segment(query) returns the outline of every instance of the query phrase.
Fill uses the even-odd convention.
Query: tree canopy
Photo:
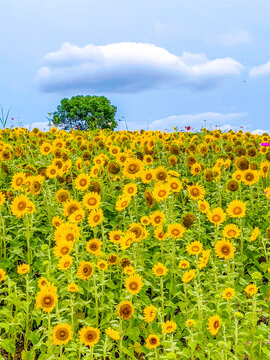
[[[104,129],[109,129],[113,130],[117,125],[115,118],[115,114],[117,110],[117,107],[112,105],[106,97],[102,96],[78,95],[71,98],[72,99],[65,98],[61,100],[61,104],[57,107],[57,111],[53,113],[53,120],[54,125],[59,126],[65,130],[75,129],[88,130],[92,130],[97,128]]]

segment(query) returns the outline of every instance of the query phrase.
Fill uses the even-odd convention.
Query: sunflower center
[[[198,188],[194,188],[191,190],[191,194],[194,196],[198,196],[200,192]]]
[[[42,303],[43,307],[50,307],[53,303],[54,302],[52,297],[50,296],[45,296],[43,299]]]
[[[221,252],[225,255],[229,254],[230,252],[230,247],[225,245],[224,245],[221,250]]]
[[[213,326],[216,330],[219,326],[220,325],[218,320],[216,320],[213,325]]]
[[[26,202],[24,201],[22,201],[18,203],[18,209],[21,211],[25,209],[26,207]]]
[[[139,166],[136,164],[131,164],[130,166],[129,164],[128,171],[133,174],[139,171]]]
[[[215,222],[219,222],[221,219],[220,215],[216,214],[212,217],[212,220]]]
[[[85,334],[85,336],[86,340],[90,342],[93,342],[97,337],[96,333],[94,331],[90,330]]]
[[[233,209],[233,213],[236,215],[241,214],[242,211],[240,207],[236,207]]]
[[[62,341],[67,339],[69,335],[68,331],[65,329],[58,329],[56,333],[56,338],[60,340],[62,340]]]
[[[100,216],[99,215],[95,215],[93,219],[93,220],[96,224],[100,219]]]
[[[23,179],[22,178],[18,178],[17,180],[16,178],[16,185],[19,186],[23,183]]]
[[[92,269],[91,266],[87,265],[85,265],[83,269],[83,271],[84,275],[88,276],[92,273]]]
[[[134,281],[129,284],[129,288],[132,290],[137,290],[138,288],[138,283]]]
[[[164,190],[160,190],[158,193],[159,198],[160,197],[164,197],[166,195],[166,191]]]
[[[80,186],[84,186],[82,187],[86,186],[87,182],[87,180],[85,179],[81,179],[80,182]]]
[[[228,236],[232,237],[236,235],[236,231],[234,230],[229,230],[228,232]]]

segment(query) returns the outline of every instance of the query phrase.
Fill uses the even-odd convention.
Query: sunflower
[[[127,231],[121,239],[120,246],[121,246],[121,250],[124,250],[130,247],[136,240],[136,234],[134,232],[128,231]]]
[[[64,271],[69,269],[73,261],[73,258],[69,255],[68,254],[63,256],[59,259],[58,264],[58,269],[60,270],[64,270]]]
[[[219,315],[212,315],[208,320],[207,324],[207,328],[211,334],[212,336],[216,336],[220,329],[222,323],[221,322],[221,317],[220,319]]]
[[[96,238],[93,239],[89,240],[86,244],[86,250],[90,253],[96,256],[99,256],[103,244],[104,243]]]
[[[142,241],[143,239],[147,237],[148,233],[143,227],[140,223],[136,223],[134,222],[129,225],[128,233],[129,232],[134,233],[135,235],[135,241],[138,242]]]
[[[215,249],[216,255],[218,258],[229,259],[233,259],[235,249],[233,245],[230,241],[223,239],[224,240],[217,241],[215,245]]]
[[[27,274],[30,270],[30,265],[28,264],[22,264],[18,266],[17,269],[17,273],[21,275]]]
[[[88,174],[82,173],[78,175],[75,180],[75,188],[78,190],[86,191],[89,186],[90,182],[90,176]]]
[[[145,190],[144,196],[146,203],[146,205],[150,208],[152,208],[154,206],[155,202],[155,200],[151,192],[147,190]]]
[[[103,213],[102,209],[93,209],[88,217],[88,222],[89,226],[93,228],[94,227],[100,224],[103,220]]]
[[[155,169],[154,170],[154,176],[155,180],[160,181],[165,181],[167,177],[168,176],[167,171],[163,166],[160,166]]]
[[[128,178],[133,180],[140,177],[143,169],[144,164],[143,163],[141,160],[129,158],[129,159],[126,160],[124,164],[123,175],[124,176]]]
[[[160,341],[159,337],[153,334],[152,334],[148,336],[145,341],[145,346],[150,349],[155,349],[156,347],[160,345]]]
[[[77,275],[80,279],[84,280],[88,280],[93,274],[93,266],[91,262],[86,261],[82,261],[79,265],[77,273]]]
[[[136,184],[132,183],[128,183],[130,184],[126,184],[123,188],[123,195],[128,196],[135,196],[133,195],[137,194],[138,189]]]
[[[149,216],[142,216],[140,219],[140,223],[143,225],[147,226],[151,224],[151,221]]]
[[[190,198],[197,201],[203,199],[206,193],[205,189],[201,186],[198,184],[191,186],[187,186],[187,188]]]
[[[81,210],[81,204],[80,202],[76,200],[70,199],[63,203],[63,215],[66,217],[68,217],[76,211],[79,210]]]
[[[203,246],[201,242],[199,241],[193,241],[192,243],[186,246],[186,249],[190,256],[191,255],[197,255],[197,256],[202,252],[203,248]]]
[[[107,271],[108,265],[108,264],[106,260],[102,260],[98,261],[97,265],[98,269],[104,272],[106,269]]]
[[[54,308],[56,304],[57,301],[58,303],[58,297],[56,293],[52,288],[45,286],[41,288],[41,289],[38,293],[36,298],[36,302],[35,307],[38,308],[42,308],[43,312],[51,312]]]
[[[269,173],[269,171],[270,165],[268,161],[263,161],[260,165],[260,174],[263,178],[267,178],[267,177]]]
[[[222,298],[226,300],[230,300],[233,299],[234,295],[235,297],[235,289],[234,289],[230,287],[229,287],[225,289],[224,289],[222,293]]]
[[[198,207],[201,212],[202,213],[206,213],[208,212],[210,207],[208,202],[205,200],[200,200],[197,202],[198,206]]]
[[[62,188],[60,189],[55,193],[55,197],[57,202],[64,203],[69,200],[70,200],[70,195],[69,191]]]
[[[135,272],[135,268],[131,265],[127,266],[125,266],[123,270],[126,275],[130,275],[129,276],[134,274]]]
[[[171,191],[177,193],[178,191],[179,193],[182,188],[183,187],[181,181],[177,178],[169,178],[167,182],[168,185]]]
[[[46,170],[46,175],[49,179],[53,178],[57,178],[56,177],[61,175],[62,174],[58,167],[55,165],[49,165]]]
[[[80,340],[85,346],[87,346],[91,347],[98,343],[100,338],[100,331],[99,329],[88,326],[87,327],[83,327],[79,332]]]
[[[170,192],[170,187],[165,183],[156,183],[153,190],[153,198],[158,202],[159,202],[166,199],[169,196]]]
[[[61,324],[54,326],[52,336],[52,341],[54,345],[64,345],[66,344],[73,339],[71,326],[69,324],[65,324],[61,323]]]
[[[68,254],[72,251],[74,243],[71,241],[67,241],[61,240],[63,241],[59,241],[54,248],[54,255],[57,257],[61,257]]]
[[[16,216],[18,218],[23,217],[28,211],[28,205],[30,204],[30,200],[24,195],[20,195],[16,197],[15,197],[11,204],[11,210],[12,214]]]
[[[117,309],[117,313],[120,318],[125,320],[129,320],[132,316],[134,312],[134,309],[132,303],[128,300],[120,302]]]
[[[49,287],[50,283],[49,282],[46,278],[42,277],[38,280],[38,287],[41,288],[45,286]]]
[[[238,181],[239,182],[243,181],[242,180],[242,171],[240,170],[236,170],[232,175],[232,177],[233,179]]]
[[[210,251],[209,249],[207,250],[203,250],[201,254],[201,257],[199,258],[198,265],[198,269],[200,270],[205,267],[207,266],[209,259],[210,255]]]
[[[52,145],[51,144],[47,142],[43,142],[41,146],[40,147],[40,152],[42,155],[46,155],[50,154],[52,149]]]
[[[112,243],[116,244],[120,244],[121,242],[121,240],[124,234],[123,233],[121,230],[111,230],[109,233],[109,239]]]
[[[270,187],[266,187],[264,190],[265,196],[270,199]]]
[[[157,308],[152,305],[148,305],[150,306],[145,307],[143,311],[143,320],[149,323],[153,322],[156,317],[157,313]]]
[[[192,319],[188,319],[186,322],[186,326],[188,327],[192,327],[195,323],[196,322]]]
[[[129,204],[131,200],[131,197],[126,195],[120,195],[117,200],[116,202],[115,209],[119,212],[125,209]]]
[[[126,288],[132,295],[137,294],[138,294],[143,286],[143,281],[141,276],[136,274],[135,275],[129,276],[126,280],[125,286]]]
[[[241,218],[245,216],[246,214],[246,204],[242,201],[236,200],[234,200],[230,202],[226,210],[226,211],[230,217],[235,218]]]
[[[24,173],[20,172],[21,173],[15,173],[17,174],[13,175],[11,183],[11,188],[15,190],[21,190],[26,179],[26,177]]]
[[[224,228],[222,232],[223,236],[223,237],[228,238],[238,238],[240,235],[240,230],[237,225],[233,224],[227,224]]]
[[[73,293],[78,292],[78,285],[73,282],[71,282],[71,283],[67,285],[67,289],[68,291]]]
[[[244,290],[244,291],[246,294],[246,295],[250,297],[254,295],[258,292],[258,289],[256,285],[252,283],[248,285],[247,285]]]
[[[1,268],[0,269],[0,284],[2,282],[6,274],[5,270]]]
[[[165,276],[167,274],[168,270],[162,263],[158,262],[152,269],[152,270],[156,276]]]
[[[110,327],[108,327],[105,332],[106,332],[107,335],[112,339],[116,341],[118,341],[120,338],[120,333],[119,335],[118,331],[115,330]]]
[[[158,210],[157,209],[154,213],[150,214],[149,219],[150,217],[151,224],[154,226],[160,226],[163,222],[165,218],[165,213]]]
[[[255,227],[252,232],[250,236],[249,241],[255,241],[259,235],[260,233],[260,231],[258,227]]]
[[[195,270],[193,269],[190,270],[185,272],[183,275],[181,280],[183,281],[181,282],[187,283],[191,281],[195,276]]]
[[[162,225],[160,226],[158,226],[154,231],[154,236],[158,241],[162,241],[166,240],[166,239],[168,236],[167,232],[165,233],[164,234]]]
[[[180,260],[179,265],[178,266],[182,269],[186,269],[190,267],[190,265],[189,261],[185,260]]]
[[[174,224],[169,224],[167,228],[167,232],[168,236],[170,236],[175,239],[181,239],[186,230],[184,226],[180,224],[176,223]]]
[[[117,254],[112,254],[108,256],[107,260],[110,266],[111,265],[116,265],[118,262],[119,258]]]
[[[5,203],[6,197],[4,193],[0,191],[0,206],[1,206]]]
[[[215,225],[216,226],[218,226],[225,221],[226,215],[222,208],[218,207],[212,210],[213,211],[208,211],[207,216],[209,221]]]
[[[255,184],[260,178],[259,172],[256,170],[252,170],[251,169],[243,171],[242,178],[243,183],[246,185],[250,186]]]
[[[154,170],[152,169],[147,169],[143,171],[142,170],[141,176],[141,180],[143,184],[149,184],[154,178]]]
[[[79,209],[81,210],[77,210],[68,217],[68,219],[70,222],[77,223],[81,222],[84,218],[85,217],[85,213],[83,209]]]
[[[166,320],[168,321],[162,323],[161,325],[162,329],[162,332],[163,334],[170,333],[174,332],[176,330],[177,326],[175,322],[170,320]]]

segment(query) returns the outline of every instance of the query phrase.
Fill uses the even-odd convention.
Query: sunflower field
[[[86,359],[174,359],[251,360],[270,359],[270,283],[270,136],[230,131],[226,133],[204,129],[200,132],[120,131],[116,132],[104,130],[65,132],[54,127],[48,132],[20,128],[0,130],[0,359],[44,360],[63,359],[73,360]]]

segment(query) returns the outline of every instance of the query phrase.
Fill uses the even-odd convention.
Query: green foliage
[[[91,96],[89,95],[85,96],[80,95],[72,97],[71,99],[65,98],[61,100],[61,105],[57,106],[57,111],[53,113],[53,121],[54,125],[62,127],[65,130],[76,129],[87,130],[92,130],[97,128],[102,129],[109,129],[113,130],[117,125],[115,118],[117,107],[113,106],[107,98],[103,96]]]

